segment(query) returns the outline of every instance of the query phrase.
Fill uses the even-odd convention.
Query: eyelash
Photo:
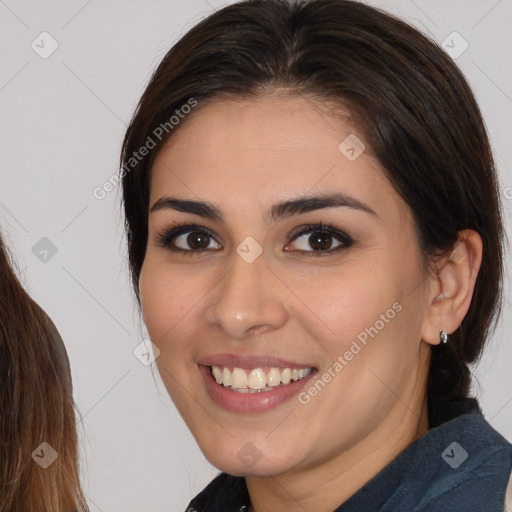
[[[349,233],[338,230],[334,226],[327,224],[318,223],[314,224],[307,224],[300,227],[300,231],[293,235],[290,242],[306,234],[321,233],[329,235],[342,244],[335,248],[322,251],[304,251],[300,250],[296,251],[304,254],[308,256],[325,256],[336,252],[342,249],[346,249],[353,245],[355,240]],[[171,227],[163,230],[157,234],[157,244],[173,252],[192,255],[199,253],[212,251],[212,249],[190,249],[188,250],[173,246],[172,241],[179,236],[191,232],[197,232],[205,235],[211,238],[215,239],[211,232],[202,226],[194,223],[184,223],[180,224],[175,224]]]

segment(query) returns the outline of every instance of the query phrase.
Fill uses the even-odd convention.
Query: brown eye
[[[166,230],[158,235],[158,241],[159,245],[173,251],[178,251],[190,253],[213,250],[217,250],[223,248],[220,244],[216,242],[214,238],[210,233],[200,226],[190,225],[178,225],[173,228]]]
[[[328,250],[331,248],[333,240],[331,235],[324,233],[314,233],[309,236],[308,242],[310,246],[315,250],[321,251],[324,250]]]
[[[209,242],[209,235],[203,233],[197,232],[191,232],[186,238],[187,243],[191,249],[204,249],[208,248]]]
[[[201,231],[189,231],[175,237],[168,242],[176,248],[186,251],[199,251],[209,249],[219,249],[220,245],[215,242],[211,235],[208,234]]]
[[[319,255],[332,253],[340,249],[350,248],[354,241],[350,236],[330,226],[326,226],[321,223],[316,225],[309,225],[295,236],[290,243],[296,246],[285,250],[295,250],[299,252],[310,253],[307,255]]]

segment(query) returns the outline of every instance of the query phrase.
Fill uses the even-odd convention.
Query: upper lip
[[[212,355],[204,356],[198,360],[198,365],[208,366],[231,367],[246,369],[253,369],[266,367],[300,369],[309,368],[314,368],[314,366],[309,363],[299,363],[286,360],[268,355],[257,355],[245,356],[233,354],[214,354]]]

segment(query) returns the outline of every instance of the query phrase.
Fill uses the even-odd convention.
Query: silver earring
[[[446,332],[444,330],[440,330],[440,343],[442,343],[446,344],[448,340],[448,336]]]

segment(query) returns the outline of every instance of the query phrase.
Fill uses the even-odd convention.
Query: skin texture
[[[352,132],[365,141],[355,128],[312,99],[272,93],[252,101],[216,100],[196,110],[157,155],[152,171],[150,206],[163,196],[212,202],[224,214],[224,223],[167,208],[150,213],[147,251],[140,278],[140,292],[144,318],[153,343],[162,351],[156,363],[167,390],[208,460],[225,472],[246,477],[254,511],[287,510],[332,511],[366,483],[404,449],[428,430],[426,391],[430,346],[439,343],[439,329],[453,333],[467,312],[481,259],[481,239],[474,231],[465,230],[450,256],[437,262],[435,272],[427,273],[423,267],[409,206],[395,193],[369,147],[352,163],[337,147]],[[230,413],[214,403],[206,392],[197,361],[210,354],[269,355],[315,367],[321,377],[366,328],[372,327],[396,302],[402,307],[335,376],[307,405],[294,398],[272,410],[258,413]],[[264,215],[275,202],[336,191],[351,195],[369,206],[376,215],[347,207],[325,208],[269,223]],[[213,232],[206,253],[176,253],[158,243],[158,235],[175,222],[195,222]],[[294,237],[308,222],[328,224],[353,236],[354,244],[318,257],[309,241],[310,233]],[[235,250],[248,235],[254,238],[264,251],[253,263],[247,263]],[[251,442],[261,459],[249,466],[236,454]],[[187,249],[186,235],[174,241]]]

